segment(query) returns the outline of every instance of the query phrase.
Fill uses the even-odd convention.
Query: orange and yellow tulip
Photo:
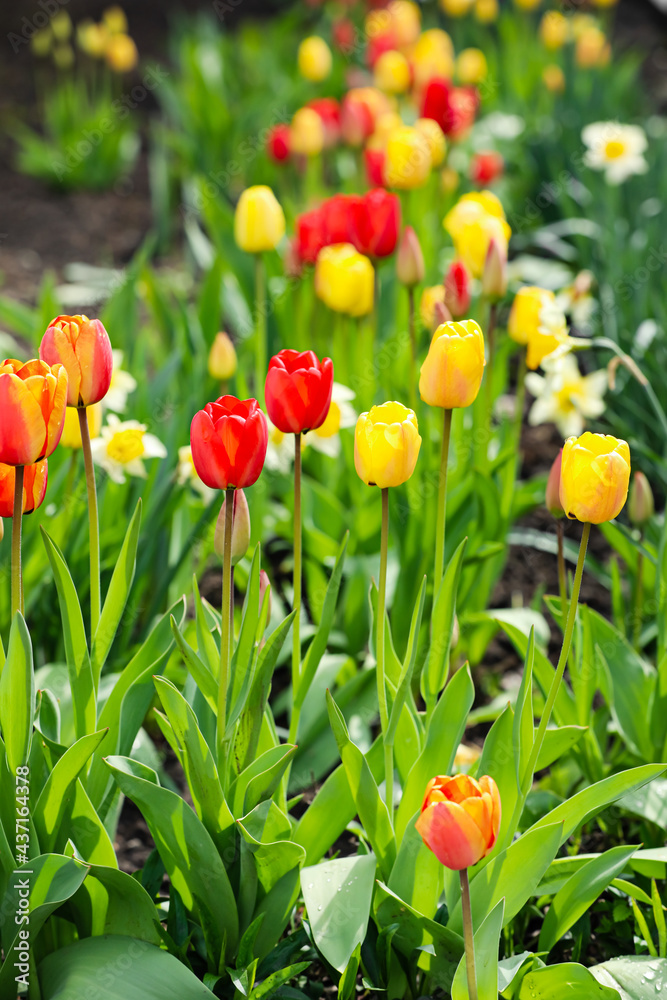
[[[495,845],[501,820],[501,800],[495,781],[489,776],[482,776],[477,780],[462,773],[453,777],[439,776],[432,779],[427,786],[420,815],[416,823],[416,828],[426,845],[447,868],[457,871],[470,867],[488,855]]]
[[[26,466],[24,472],[22,513],[27,514],[31,513],[41,505],[46,494],[48,475],[48,463],[45,459],[32,465]],[[12,518],[14,503],[15,479],[16,474],[14,466],[1,464],[0,469],[0,518]]]
[[[112,349],[108,335],[102,323],[97,319],[90,320],[84,315],[67,316],[63,315],[55,318],[49,325],[40,344],[40,359],[50,365],[61,364],[66,368],[68,379],[68,392],[67,405],[73,407],[85,407],[98,402],[104,398],[110,386],[113,370]]]
[[[63,364],[56,364],[51,367],[42,360],[34,359],[24,363],[13,358],[0,363],[0,462],[14,466],[31,465],[49,456],[55,449],[61,437],[65,416],[68,392],[67,372]]]

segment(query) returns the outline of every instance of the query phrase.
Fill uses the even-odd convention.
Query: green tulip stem
[[[439,478],[438,503],[436,523],[435,557],[434,572],[434,602],[436,600],[443,574],[445,542],[446,508],[447,476],[451,431],[452,409],[444,409]]]
[[[24,612],[21,548],[23,501],[24,466],[15,466],[15,483],[13,507],[11,565],[11,601],[12,619],[17,611]]]
[[[255,393],[260,405],[264,407],[264,387],[267,365],[267,333],[266,292],[266,274],[264,260],[261,253],[256,253],[255,258]]]
[[[218,743],[219,757],[221,757],[225,739],[228,689],[229,685],[231,654],[231,610],[232,588],[232,543],[233,523],[234,487],[227,487],[225,494],[225,531],[224,536],[223,559],[222,601],[221,614],[221,667],[218,698]]]
[[[385,621],[389,518],[389,492],[387,487],[381,489],[382,506],[380,571],[378,593],[376,649],[378,698],[382,733],[386,736],[389,721],[385,677]],[[393,826],[393,746],[391,741],[384,739],[385,795],[390,821]]]
[[[638,550],[637,563],[637,574],[635,592],[635,609],[633,627],[633,644],[638,651],[641,651],[641,632],[643,613],[643,582],[644,560],[644,554],[641,548]],[[640,545],[643,544],[643,530],[640,533]]]
[[[88,504],[89,526],[90,574],[90,614],[91,630],[90,634],[91,648],[96,634],[101,612],[100,552],[98,504],[97,497],[95,472],[92,454],[90,434],[86,408],[82,407],[77,410],[78,414],[84,461]]]
[[[301,502],[301,477],[302,467],[301,444],[301,434],[297,432],[294,436],[295,445],[294,468],[294,552],[293,575],[293,608],[295,614],[292,626],[292,710],[288,742],[292,743],[296,742],[300,711],[295,704],[301,673],[300,615],[301,611],[302,576],[302,525]]]
[[[416,411],[417,395],[417,378],[416,374],[417,352],[417,348],[415,328],[415,290],[413,285],[407,288],[408,300],[408,327],[410,343],[410,405],[412,409]]]
[[[559,589],[559,594],[561,602],[561,614],[564,615],[567,604],[567,582],[565,561],[564,554],[564,523],[562,517],[556,520],[557,540],[557,558]]]
[[[460,880],[464,937],[466,968],[469,1000],[478,1000],[474,946],[474,940],[468,871],[465,867],[459,871]]]
[[[487,425],[490,433],[492,420],[493,402],[493,388],[494,366],[496,350],[496,333],[498,306],[497,302],[494,301],[489,304],[489,312],[486,336],[488,347],[488,356],[486,378]]]

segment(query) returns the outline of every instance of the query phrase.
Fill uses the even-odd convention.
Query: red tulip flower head
[[[31,513],[41,505],[45,497],[48,477],[48,463],[45,459],[32,465],[25,466],[24,473],[22,513],[27,514]],[[11,518],[13,514],[16,467],[8,465],[0,465],[0,518]]]
[[[501,804],[498,789],[494,780],[487,775],[476,780],[466,775],[460,774],[453,777],[437,776],[429,782],[416,827],[426,845],[447,868],[456,871],[470,867],[488,855],[495,845],[501,818]]]
[[[453,317],[457,319],[466,316],[470,306],[471,298],[471,276],[464,264],[460,261],[454,261],[450,266],[444,278],[445,304]]]
[[[270,360],[265,386],[266,409],[272,422],[282,433],[300,433],[320,427],[325,421],[330,408],[333,384],[333,362],[328,358],[319,361],[313,351],[300,352],[288,349],[282,351]]]
[[[357,250],[366,256],[374,258],[386,257],[393,253],[396,247],[400,230],[401,214],[400,200],[397,195],[379,187],[364,194],[357,205],[353,207],[353,222],[354,228],[352,240]]]
[[[267,151],[272,160],[278,163],[286,161],[290,155],[290,130],[288,125],[282,123],[276,125],[271,129],[267,138]]]
[[[52,454],[60,440],[63,428],[68,395],[68,380],[66,368],[61,364],[56,364],[52,367],[43,361],[36,359],[23,363],[12,358],[0,363],[0,463],[16,466],[31,465]]]
[[[112,349],[108,335],[102,323],[98,319],[90,320],[84,315],[71,316],[59,316],[50,323],[40,343],[40,358],[50,365],[61,363],[65,367],[68,377],[68,391],[67,406],[86,407],[102,400],[107,393],[110,385],[113,368]]]
[[[256,399],[241,400],[226,394],[196,413],[192,421],[190,433],[193,463],[201,480],[211,488],[224,490],[230,487],[244,488],[255,483],[262,471],[268,443],[268,429],[265,417]]]
[[[304,213],[297,218],[296,224],[295,248],[298,257],[302,263],[314,264],[321,249],[325,246],[327,241],[323,214],[322,209],[318,208]]]
[[[331,148],[339,142],[341,133],[340,120],[340,107],[339,103],[335,98],[327,97],[313,99],[306,106],[316,111],[322,121],[325,138],[324,142],[325,148]]]
[[[484,188],[490,185],[502,174],[504,167],[504,160],[501,154],[495,151],[475,153],[471,162],[470,173],[472,181],[477,185]]]

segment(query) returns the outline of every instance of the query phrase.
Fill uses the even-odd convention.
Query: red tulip
[[[385,186],[386,182],[385,174],[386,152],[384,147],[375,148],[369,144],[364,150],[364,159],[367,179],[368,183],[376,187]]]
[[[368,66],[372,69],[377,61],[385,52],[394,50],[398,48],[397,40],[394,32],[390,30],[373,36],[369,38],[367,49],[367,60]]]
[[[460,774],[453,777],[437,776],[429,782],[416,827],[426,845],[447,868],[456,871],[470,867],[488,855],[495,845],[501,818],[501,804],[498,789],[494,780],[487,775],[476,780],[466,775]]]
[[[270,130],[267,140],[267,151],[272,160],[276,162],[284,162],[290,157],[290,130],[288,125],[284,124],[278,124]]]
[[[24,514],[30,514],[42,504],[46,493],[48,476],[48,467],[47,460],[45,459],[34,464],[25,466],[24,471],[23,496],[23,503],[22,510]],[[10,465],[0,465],[0,518],[11,518],[13,514],[15,482],[15,467]]]
[[[471,298],[470,288],[471,276],[464,264],[460,261],[454,261],[450,266],[444,279],[445,295],[445,303],[453,318],[457,319],[465,316],[469,310]]]
[[[400,201],[397,195],[389,192],[380,187],[366,193],[357,203],[352,205],[353,232],[352,241],[358,251],[367,256],[376,258],[388,256],[394,252],[400,231],[401,213]]]
[[[486,187],[499,177],[502,173],[504,168],[504,160],[501,154],[495,151],[482,152],[475,153],[471,162],[470,174],[473,182],[480,187]]]
[[[332,27],[332,40],[335,47],[343,54],[350,55],[354,50],[356,38],[356,30],[354,24],[347,18],[342,18],[334,23]]]
[[[42,339],[39,352],[41,360],[50,365],[62,363],[68,374],[68,391],[67,406],[86,407],[102,400],[107,393],[111,382],[113,367],[112,349],[108,335],[102,323],[98,319],[89,320],[85,315],[59,316],[50,323]]]
[[[456,87],[444,77],[433,77],[425,87],[422,97],[421,116],[435,120],[446,135],[457,137],[474,123],[479,103],[478,91],[473,87]]]
[[[337,194],[325,201],[321,207],[324,223],[326,245],[354,242],[354,235],[356,227],[356,218],[358,213],[363,210],[362,196],[357,195]]]
[[[262,470],[268,443],[268,430],[266,420],[256,399],[241,400],[226,394],[196,413],[192,421],[190,433],[193,463],[200,478],[209,488],[224,489],[231,487],[245,488],[256,482]]]
[[[50,455],[55,449],[60,439],[64,423],[68,392],[67,372],[63,364],[55,364],[52,368],[42,360],[36,359],[23,363],[12,358],[0,363],[0,462],[10,465],[31,465]]]
[[[304,263],[315,263],[318,253],[326,243],[326,236],[323,213],[320,208],[301,214],[296,221],[296,227],[295,248],[299,258]]]
[[[320,362],[313,351],[300,352],[288,349],[282,351],[270,360],[265,386],[266,409],[272,422],[282,433],[301,433],[318,428],[324,423],[330,408],[333,384],[333,362],[327,357]]]
[[[349,145],[356,147],[361,146],[372,133],[375,126],[374,115],[368,104],[357,96],[348,94],[343,98],[341,109],[341,129],[344,140]]]
[[[338,101],[334,98],[323,97],[310,101],[307,106],[316,111],[323,123],[325,135],[325,148],[330,148],[336,145],[339,141],[341,132],[340,123],[340,106]]]

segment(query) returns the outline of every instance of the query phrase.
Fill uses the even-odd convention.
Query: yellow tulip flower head
[[[415,123],[415,128],[423,134],[427,141],[430,149],[431,157],[431,166],[434,168],[439,167],[444,161],[446,154],[447,147],[445,135],[440,126],[435,120],[428,118],[420,118]]]
[[[297,58],[299,72],[306,79],[312,82],[321,82],[330,75],[332,67],[332,54],[325,40],[318,36],[310,36],[302,41],[299,47]]]
[[[460,83],[464,85],[476,85],[482,82],[486,79],[488,72],[488,67],[486,58],[483,52],[477,48],[467,48],[460,52],[456,61],[456,72]]]
[[[560,495],[561,504],[568,518],[595,524],[599,524],[613,519],[620,513],[627,499],[631,467],[629,446],[626,441],[607,435],[586,432],[579,437],[570,437],[564,444],[562,457]]]
[[[245,189],[242,193],[236,208],[234,223],[235,240],[240,249],[250,253],[257,253],[276,248],[285,233],[285,219],[283,210],[270,187],[263,185],[258,185]]]
[[[429,29],[421,34],[412,51],[411,58],[415,86],[423,88],[435,75],[449,79],[454,75],[454,46],[448,33],[440,29]]]
[[[444,13],[451,17],[458,18],[466,16],[472,8],[474,0],[440,0],[440,5]]]
[[[474,12],[475,19],[480,23],[491,23],[497,20],[499,13],[499,7],[498,0],[476,0]]]
[[[558,346],[567,342],[568,336],[565,316],[557,304],[553,292],[534,286],[526,286],[518,291],[512,306],[508,323],[508,333],[511,338],[527,347],[527,364],[530,369],[535,370],[547,355],[551,354]]]
[[[436,329],[426,358],[421,368],[419,387],[421,399],[429,405],[449,409],[469,406],[476,398],[481,384],[485,362],[484,339],[480,326],[473,320],[445,322]]]
[[[325,133],[324,126],[321,116],[311,107],[302,107],[295,112],[290,127],[290,149],[293,153],[308,156],[318,155],[323,149],[325,141]]]
[[[463,195],[445,218],[443,224],[445,229],[451,236],[458,255],[474,277],[481,279],[490,243],[494,240],[506,252],[511,230],[505,219],[502,205],[497,197],[488,191]]]
[[[396,50],[389,50],[381,54],[374,65],[374,82],[376,87],[388,94],[401,94],[409,89],[411,78],[410,68],[407,58],[400,52]]]
[[[414,471],[421,444],[416,415],[413,411],[399,402],[390,401],[371,407],[370,411],[361,414],[357,422],[355,432],[355,467],[358,475],[368,485],[375,485],[381,488],[401,485],[411,477]]]
[[[352,244],[334,244],[323,248],[318,254],[315,273],[315,290],[318,297],[332,310],[356,317],[366,315],[372,311],[374,299],[374,268],[369,258],[357,252]]]
[[[405,190],[421,187],[426,183],[430,174],[432,157],[430,145],[424,134],[415,127],[404,126],[395,130],[388,136],[386,152],[385,175],[388,187]]]

